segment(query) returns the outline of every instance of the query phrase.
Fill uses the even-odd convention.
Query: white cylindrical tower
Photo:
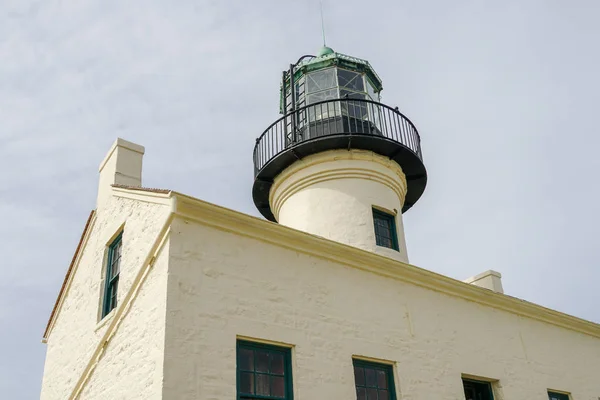
[[[270,204],[275,218],[280,224],[394,258],[408,263],[401,212],[406,194],[406,180],[401,168],[396,162],[371,151],[351,149],[327,151],[307,156],[291,165],[275,178],[270,194]]]
[[[281,112],[285,115],[270,126],[257,140],[254,153],[255,175],[253,197],[259,211],[268,219],[293,228],[402,261],[408,262],[402,218],[402,213],[407,210],[419,199],[425,188],[427,177],[421,154],[419,134],[413,124],[396,109],[380,103],[381,81],[367,61],[337,53],[323,47],[318,56],[305,56],[283,73],[281,96]]]

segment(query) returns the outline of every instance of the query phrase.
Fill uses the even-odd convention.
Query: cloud
[[[0,9],[0,166],[0,233],[4,243],[0,311],[2,323],[13,327],[0,342],[15,344],[2,352],[5,360],[24,359],[18,366],[1,368],[0,390],[10,399],[37,397],[41,383],[39,374],[28,374],[29,363],[41,367],[44,347],[31,339],[40,335],[90,209],[94,207],[98,165],[117,135],[146,146],[144,177],[146,186],[167,187],[257,216],[250,195],[254,139],[277,117],[280,72],[304,53],[316,52],[322,42],[318,1],[224,1],[4,0]],[[595,107],[600,99],[599,61],[596,49],[598,3],[586,1],[575,6],[558,3],[509,1],[493,3],[429,1],[407,2],[324,1],[327,41],[336,50],[368,59],[384,81],[384,102],[398,106],[420,129],[429,181],[424,197],[404,217],[410,256],[414,264],[461,279],[491,268],[501,270],[507,293],[599,322],[597,281],[596,174],[598,167]]]

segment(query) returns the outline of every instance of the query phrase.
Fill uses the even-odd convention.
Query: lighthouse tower
[[[280,111],[283,116],[268,127],[256,141],[254,152],[255,181],[253,187],[253,199],[258,210],[269,220],[303,231],[403,261],[408,262],[402,218],[402,214],[412,207],[421,196],[426,186],[427,176],[422,159],[419,134],[411,121],[397,109],[379,102],[383,83],[368,61],[336,52],[324,46],[316,56],[308,55],[302,57],[283,72],[280,96]]]

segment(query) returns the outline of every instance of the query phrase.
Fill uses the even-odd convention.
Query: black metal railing
[[[254,150],[254,158],[255,176],[262,170],[265,165],[279,154],[309,140],[335,135],[369,135],[378,136],[401,144],[422,159],[419,134],[411,121],[395,108],[369,100],[349,98],[322,101],[301,107],[283,116],[266,129],[260,137],[256,139],[256,144]]]

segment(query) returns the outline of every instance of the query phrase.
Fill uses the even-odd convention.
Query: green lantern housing
[[[280,89],[280,113],[284,115],[272,124],[257,138],[254,153],[255,179],[253,187],[253,198],[256,206],[267,219],[275,221],[269,202],[269,193],[275,177],[293,163],[309,155],[329,150],[342,149],[364,149],[388,157],[400,165],[406,177],[408,188],[402,211],[407,211],[421,196],[426,186],[427,174],[422,159],[419,134],[411,121],[397,109],[381,103],[382,82],[368,61],[336,52],[324,45],[315,56],[309,55],[303,56],[282,73]]]

